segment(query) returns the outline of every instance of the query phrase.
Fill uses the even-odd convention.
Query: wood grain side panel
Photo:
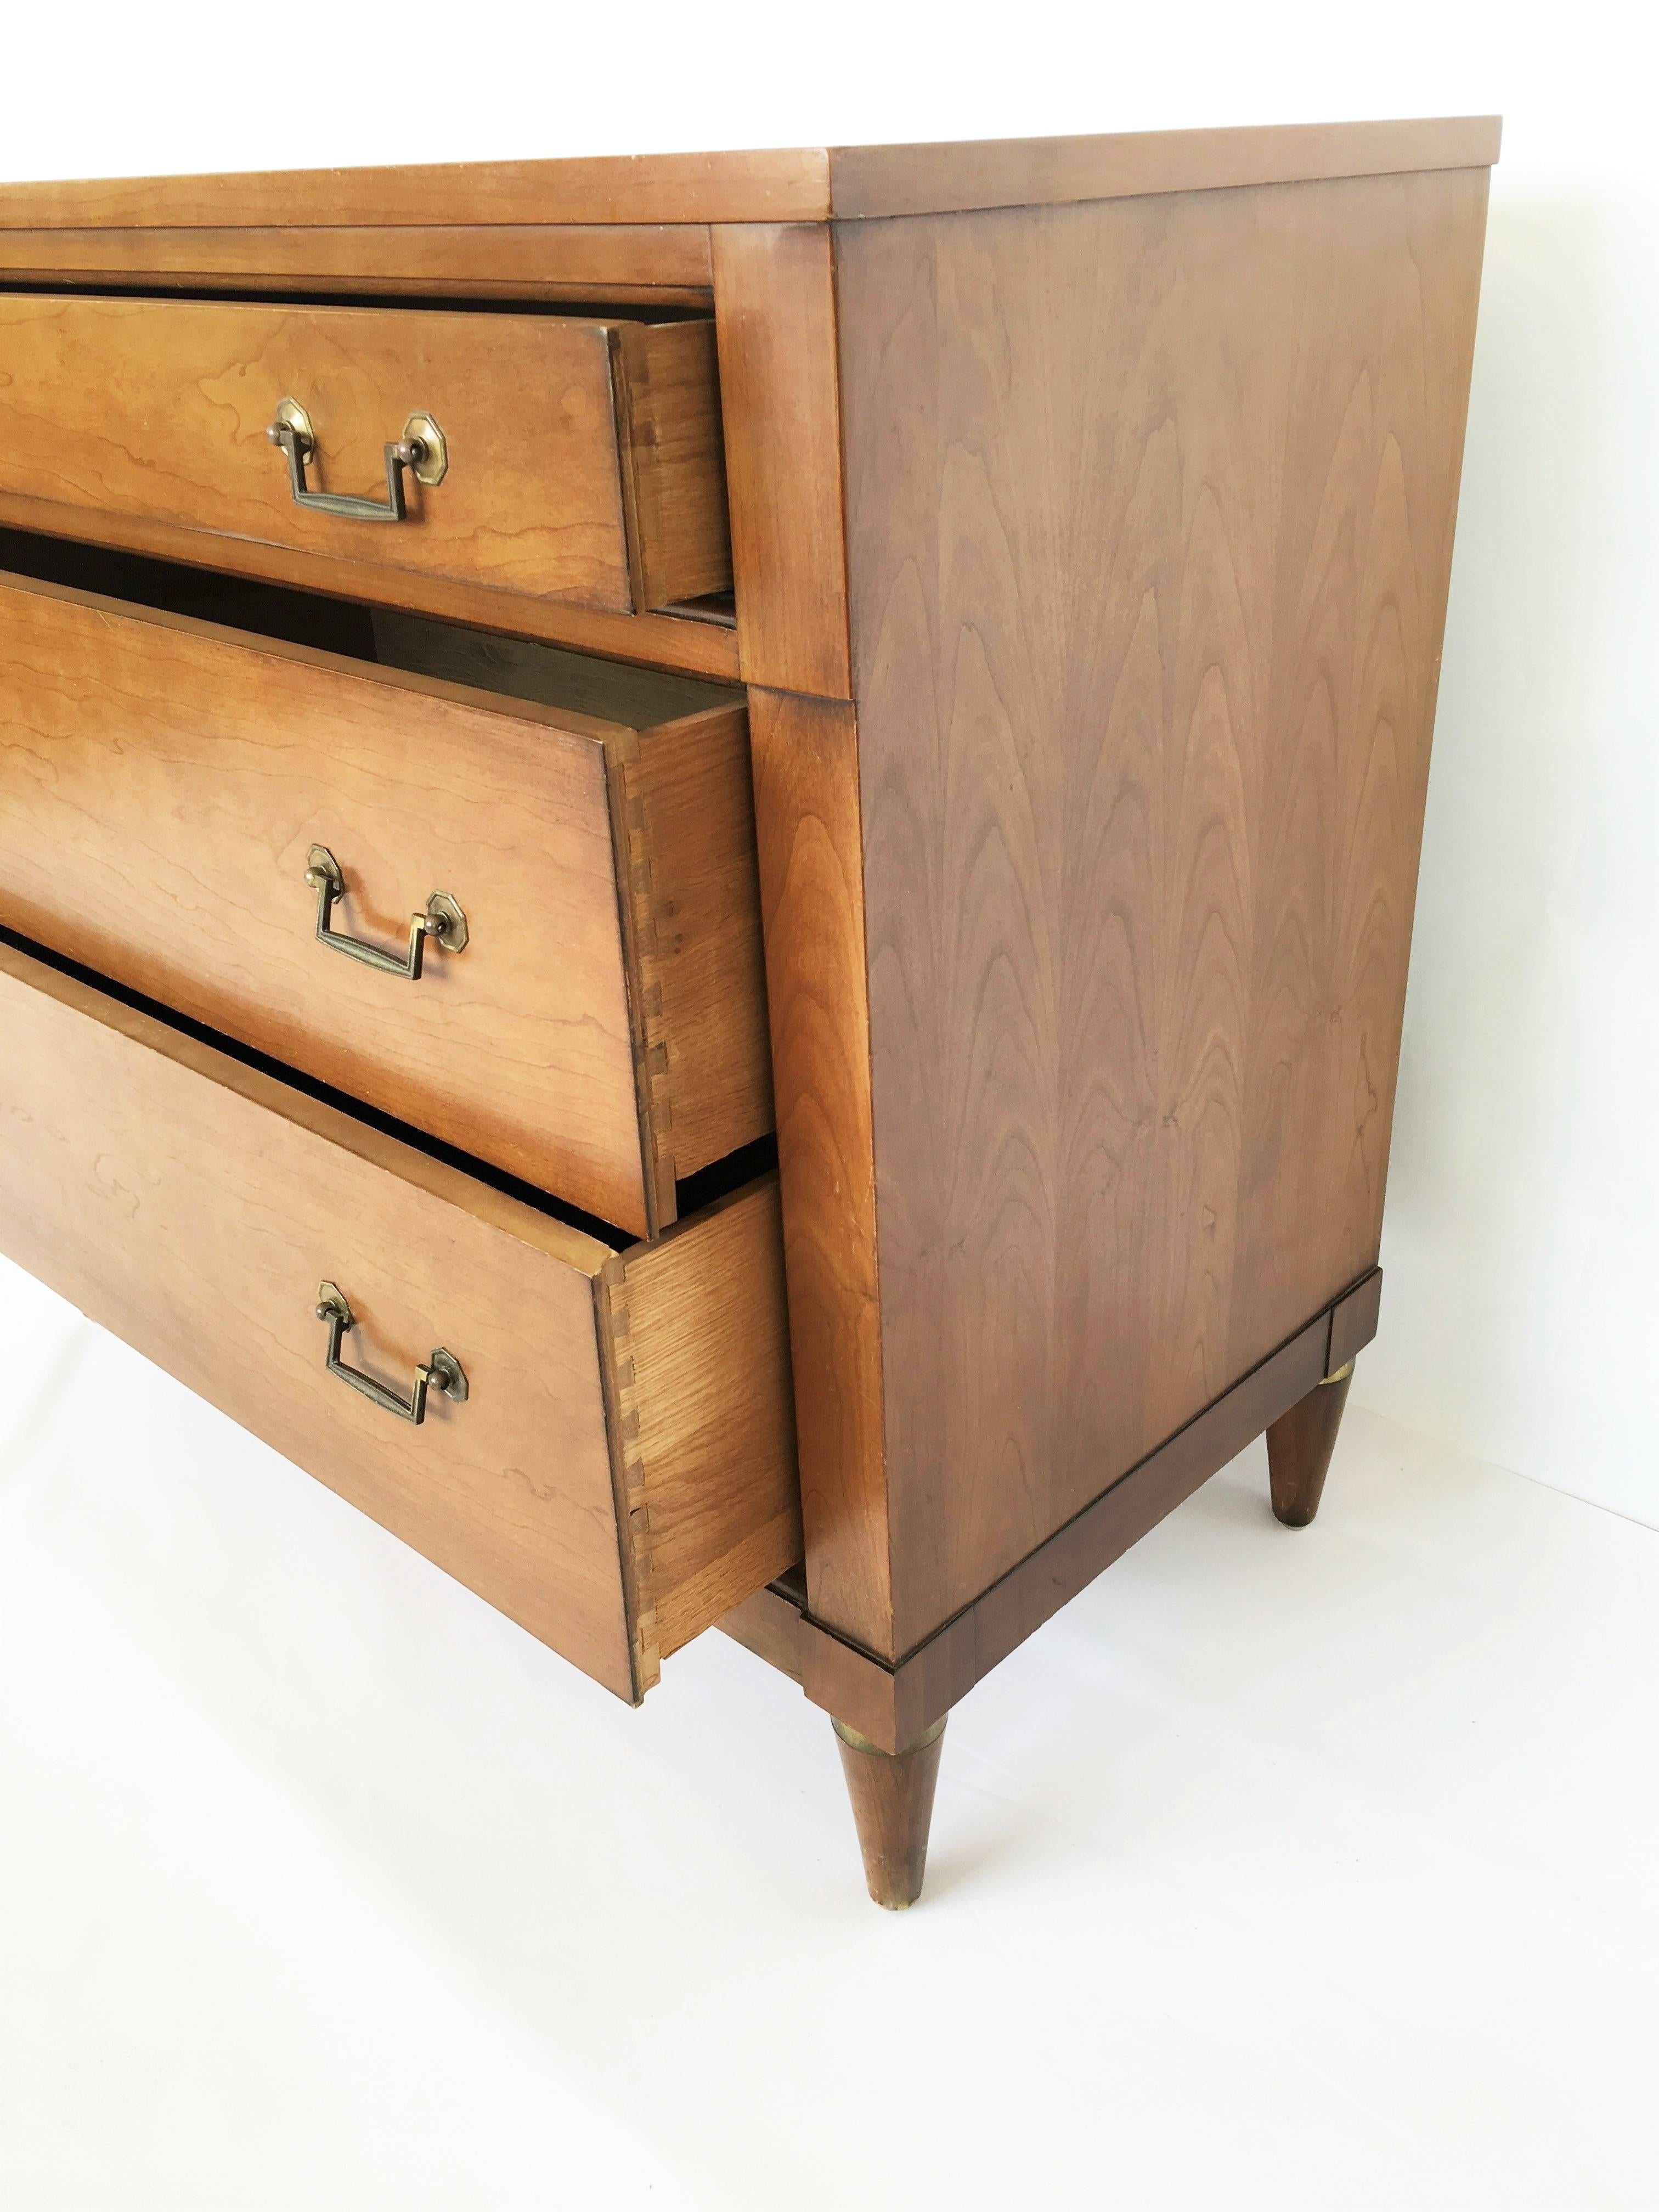
[[[1452,172],[841,228],[837,240],[869,972],[896,1649],[919,1643],[1375,1261],[1479,276],[1486,174]]]
[[[99,179],[14,184],[0,187],[0,228],[263,229],[502,225],[659,225],[823,221],[829,210],[829,155],[822,148],[246,173],[155,179]]]
[[[662,1129],[672,1176],[684,1177],[763,1135],[773,1127],[772,1088],[747,714],[741,708],[724,708],[645,732],[619,772],[644,1017],[650,1052],[660,1060]]]
[[[607,1270],[605,1293],[615,1351],[623,1453],[628,1467],[635,1554],[648,1555],[658,1650],[665,1657],[799,1559],[801,1539],[780,1221],[775,1178],[768,1177],[650,1245],[635,1248]]]
[[[716,307],[742,672],[750,684],[841,699],[850,696],[845,556],[832,250],[826,227],[758,225],[719,228],[714,234]]]
[[[1498,159],[1501,123],[1494,116],[1114,134],[964,143],[897,145],[831,149],[831,212],[839,220],[1045,204],[1490,165]]]
[[[737,682],[738,641],[734,628],[663,614],[624,615],[529,597],[520,592],[368,566],[348,554],[324,555],[237,540],[234,550],[236,570],[260,580],[374,605],[404,608],[497,635],[519,635],[587,653],[624,659],[719,682]],[[51,501],[16,496],[0,489],[0,526],[115,547],[205,569],[228,565],[224,545],[200,531],[135,515],[117,515]]]
[[[889,1650],[893,1626],[882,1405],[882,1370],[857,734],[849,708],[757,690],[750,691],[751,741],[807,1574],[814,1613],[878,1650]]]
[[[0,946],[0,1249],[624,1698],[634,1695],[593,1315],[592,1273],[606,1258],[602,1249],[501,1198],[447,1171]],[[328,1376],[315,1298],[325,1278],[345,1291],[356,1319],[345,1356],[403,1389],[435,1344],[456,1354],[471,1384],[465,1405],[434,1401],[420,1429],[398,1422]]]
[[[604,743],[461,694],[447,697],[393,672],[43,585],[0,582],[0,917],[21,933],[639,1234],[647,1224]],[[317,945],[306,856],[313,842],[332,851],[348,884],[332,927],[380,945],[402,949],[411,916],[436,889],[455,896],[469,919],[469,944],[458,955],[431,951],[418,984],[381,974]]]
[[[707,226],[451,225],[417,228],[141,228],[0,230],[0,273],[13,279],[82,274],[92,280],[154,281],[175,285],[229,280],[306,289],[319,286],[464,288],[471,294],[501,288],[594,297],[623,290],[648,297],[667,290],[695,295],[712,284],[712,258]]]
[[[0,296],[0,349],[7,363],[0,404],[8,494],[101,514],[124,514],[211,535],[215,561],[241,567],[241,540],[626,613],[632,604],[607,325],[580,318],[20,294]],[[449,471],[437,488],[414,487],[409,521],[392,527],[320,514],[294,503],[285,461],[266,437],[281,398],[293,397],[312,414],[320,453],[311,488],[386,498],[385,447],[416,409],[435,417],[449,445]]]

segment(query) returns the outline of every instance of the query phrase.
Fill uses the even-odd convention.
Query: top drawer
[[[12,295],[0,301],[0,493],[78,511],[169,525],[215,539],[199,558],[235,568],[240,542],[327,556],[380,576],[398,572],[628,614],[727,590],[732,581],[712,320],[644,322],[562,314]],[[400,521],[296,503],[289,459],[268,433],[297,408],[312,434],[302,475],[307,492],[388,506],[388,480],[401,483],[407,513]],[[418,416],[441,434],[441,480],[428,437],[419,471],[387,458]]]

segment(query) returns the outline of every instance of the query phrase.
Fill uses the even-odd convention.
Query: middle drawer
[[[635,1234],[650,1235],[675,1218],[675,1182],[766,1133],[771,1107],[745,712],[740,694],[558,652],[267,590],[164,571],[183,603],[229,609],[239,628],[18,573],[0,574],[0,921],[51,948]],[[51,546],[10,538],[0,559],[14,569],[33,545],[51,574]],[[334,653],[250,628],[255,623],[349,645]]]

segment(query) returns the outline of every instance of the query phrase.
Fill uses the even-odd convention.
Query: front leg
[[[923,1884],[930,1825],[945,1722],[942,1717],[914,1743],[896,1753],[887,1753],[840,1720],[833,1722],[860,1839],[870,1896],[877,1904],[893,1911],[915,1903]]]
[[[1312,1522],[1317,1511],[1353,1373],[1354,1363],[1351,1360],[1304,1396],[1267,1431],[1273,1510],[1279,1521],[1290,1527],[1304,1527]]]

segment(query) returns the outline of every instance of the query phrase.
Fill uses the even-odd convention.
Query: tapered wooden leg
[[[1352,1360],[1309,1393],[1267,1431],[1273,1510],[1280,1522],[1294,1528],[1311,1523],[1317,1511],[1352,1376]]]
[[[915,1901],[923,1885],[931,1819],[945,1721],[942,1718],[916,1742],[896,1754],[888,1753],[838,1720],[833,1723],[855,1819],[870,1896],[887,1910],[904,1909]]]

